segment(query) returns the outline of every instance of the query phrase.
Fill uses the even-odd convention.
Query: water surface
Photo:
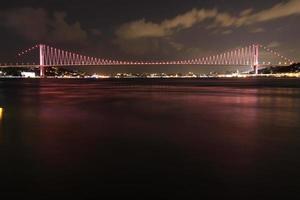
[[[193,196],[204,197],[244,198],[255,199],[300,196],[300,79],[195,79],[145,80],[141,79],[127,80],[68,80],[52,79],[44,80],[0,79],[0,146],[0,173],[1,193],[12,196],[27,197],[67,197],[74,196],[84,198],[138,196],[142,199],[148,197],[170,199],[177,196],[187,200]]]

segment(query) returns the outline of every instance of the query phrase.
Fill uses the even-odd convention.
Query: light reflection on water
[[[0,107],[0,120],[2,120],[3,116],[4,109]]]
[[[214,84],[222,84],[215,80],[209,87],[206,83],[192,82],[160,83],[143,81],[134,83],[113,81],[45,80],[40,82],[34,80],[25,82],[11,81],[2,83],[0,105],[5,106],[5,118],[0,119],[2,135],[6,142],[0,144],[0,160],[7,160],[6,164],[0,166],[1,171],[8,182],[17,183],[23,193],[36,192],[41,195],[49,192],[56,193],[88,194],[100,195],[95,191],[107,193],[118,191],[122,194],[151,191],[160,195],[200,193],[227,196],[242,196],[246,193],[255,196],[263,193],[269,196],[279,194],[289,194],[299,182],[297,178],[300,165],[299,155],[300,149],[300,92],[299,87],[282,88],[278,87],[260,87],[256,85],[249,87],[249,82],[227,83],[220,87]],[[290,80],[285,80],[284,84],[290,84]]]

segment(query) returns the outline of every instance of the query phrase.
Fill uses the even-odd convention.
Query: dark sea
[[[69,198],[92,199],[122,199],[126,197],[133,199],[293,199],[300,198],[300,79],[248,78],[250,79],[117,79],[97,80],[75,79],[0,79],[0,199],[20,198],[31,199],[65,199]]]

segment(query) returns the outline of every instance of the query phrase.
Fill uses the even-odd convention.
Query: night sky
[[[161,60],[194,58],[222,52],[226,50],[255,43],[260,43],[275,49],[284,55],[298,60],[300,52],[299,22],[300,18],[300,0],[201,0],[142,0],[132,0],[128,1],[120,0],[100,0],[96,1],[82,0],[65,1],[59,0],[31,0],[21,1],[11,0],[1,2],[0,19],[0,35],[1,39],[0,56],[1,62],[13,59],[17,51],[34,45],[38,43],[45,43],[60,48],[97,57],[132,60],[150,60],[157,59]]]

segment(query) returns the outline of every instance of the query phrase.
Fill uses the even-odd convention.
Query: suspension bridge
[[[38,63],[21,62],[11,63],[0,63],[0,67],[36,67],[40,69],[40,77],[45,77],[45,68],[50,67],[59,67],[74,66],[78,67],[83,66],[145,66],[149,65],[153,66],[158,65],[187,65],[210,66],[249,66],[257,75],[259,67],[264,67],[278,65],[284,66],[293,64],[295,61],[282,55],[275,51],[265,46],[258,44],[248,45],[248,46],[231,50],[217,54],[193,59],[183,60],[161,61],[130,61],[98,58],[84,55],[68,51],[42,44],[38,44],[17,54],[18,61],[30,53],[37,50],[39,56]],[[269,53],[273,56],[277,57],[280,61],[276,63],[269,61],[261,61],[260,56],[261,49],[262,50]]]

